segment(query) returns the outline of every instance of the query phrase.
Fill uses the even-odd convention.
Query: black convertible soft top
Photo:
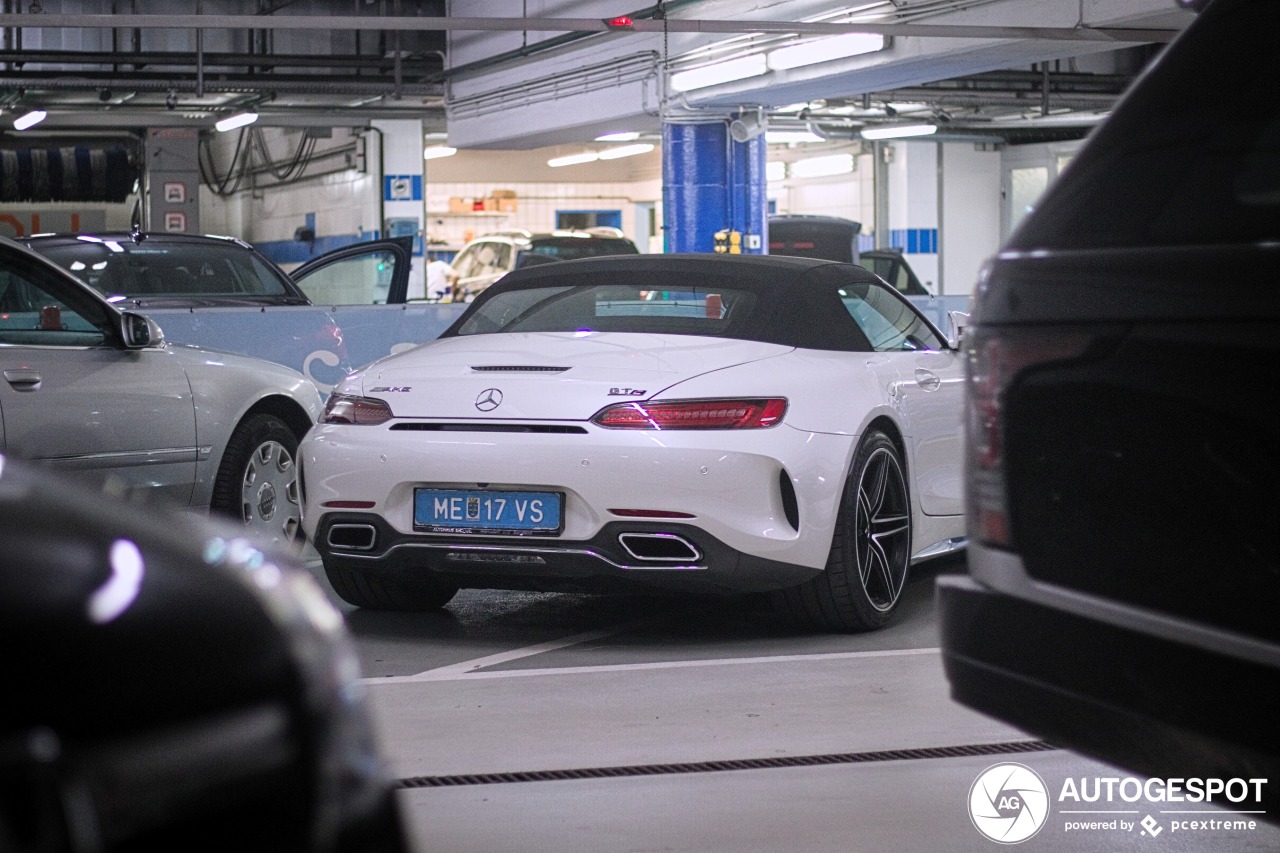
[[[867,270],[855,265],[808,258],[744,255],[696,254],[652,254],[602,257],[546,264],[514,271],[481,293],[441,338],[502,329],[482,327],[487,304],[515,292],[551,288],[631,288],[638,292],[677,294],[692,291],[703,294],[720,291],[751,295],[722,333],[730,337],[809,349],[868,352],[872,347],[842,301],[866,293],[869,287],[884,291],[904,308],[919,317],[914,307]],[[647,327],[644,318],[628,318],[627,328],[611,327],[616,331],[658,331],[670,333],[707,334],[704,324],[690,323],[687,332],[677,326]]]

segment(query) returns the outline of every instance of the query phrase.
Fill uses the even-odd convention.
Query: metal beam
[[[1179,30],[1141,28],[1043,27],[952,25],[939,24],[794,22],[778,21],[724,21],[681,19],[634,19],[628,27],[611,26],[604,18],[485,18],[473,17],[188,15],[77,15],[42,13],[38,14],[0,14],[0,27],[31,29],[162,29],[225,30],[258,29],[262,30],[481,31],[658,33],[789,34],[800,36],[835,35],[854,32],[880,34],[897,37],[1035,40],[1128,43],[1160,43],[1172,40]]]

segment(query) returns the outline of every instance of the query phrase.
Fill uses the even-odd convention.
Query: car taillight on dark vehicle
[[[1023,375],[1039,366],[1079,357],[1087,350],[1094,337],[1081,330],[1043,328],[1008,330],[998,327],[968,328],[966,413],[967,512],[970,535],[985,544],[1000,547],[1012,547],[1013,542],[1006,486],[1006,435],[1005,399],[1010,387]]]

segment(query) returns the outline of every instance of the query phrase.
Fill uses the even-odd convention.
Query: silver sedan
[[[50,465],[111,496],[128,497],[143,493],[180,506],[211,510],[243,521],[260,541],[292,542],[299,532],[299,505],[295,458],[298,441],[316,419],[322,400],[316,387],[296,371],[264,361],[196,347],[166,343],[159,327],[144,315],[121,311],[75,278],[24,247],[0,237],[0,451]]]

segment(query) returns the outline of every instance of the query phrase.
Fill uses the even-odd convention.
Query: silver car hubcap
[[[254,534],[273,542],[292,542],[296,539],[300,523],[299,501],[294,460],[289,451],[277,441],[267,441],[257,447],[246,466],[242,482],[242,508],[244,521]]]

